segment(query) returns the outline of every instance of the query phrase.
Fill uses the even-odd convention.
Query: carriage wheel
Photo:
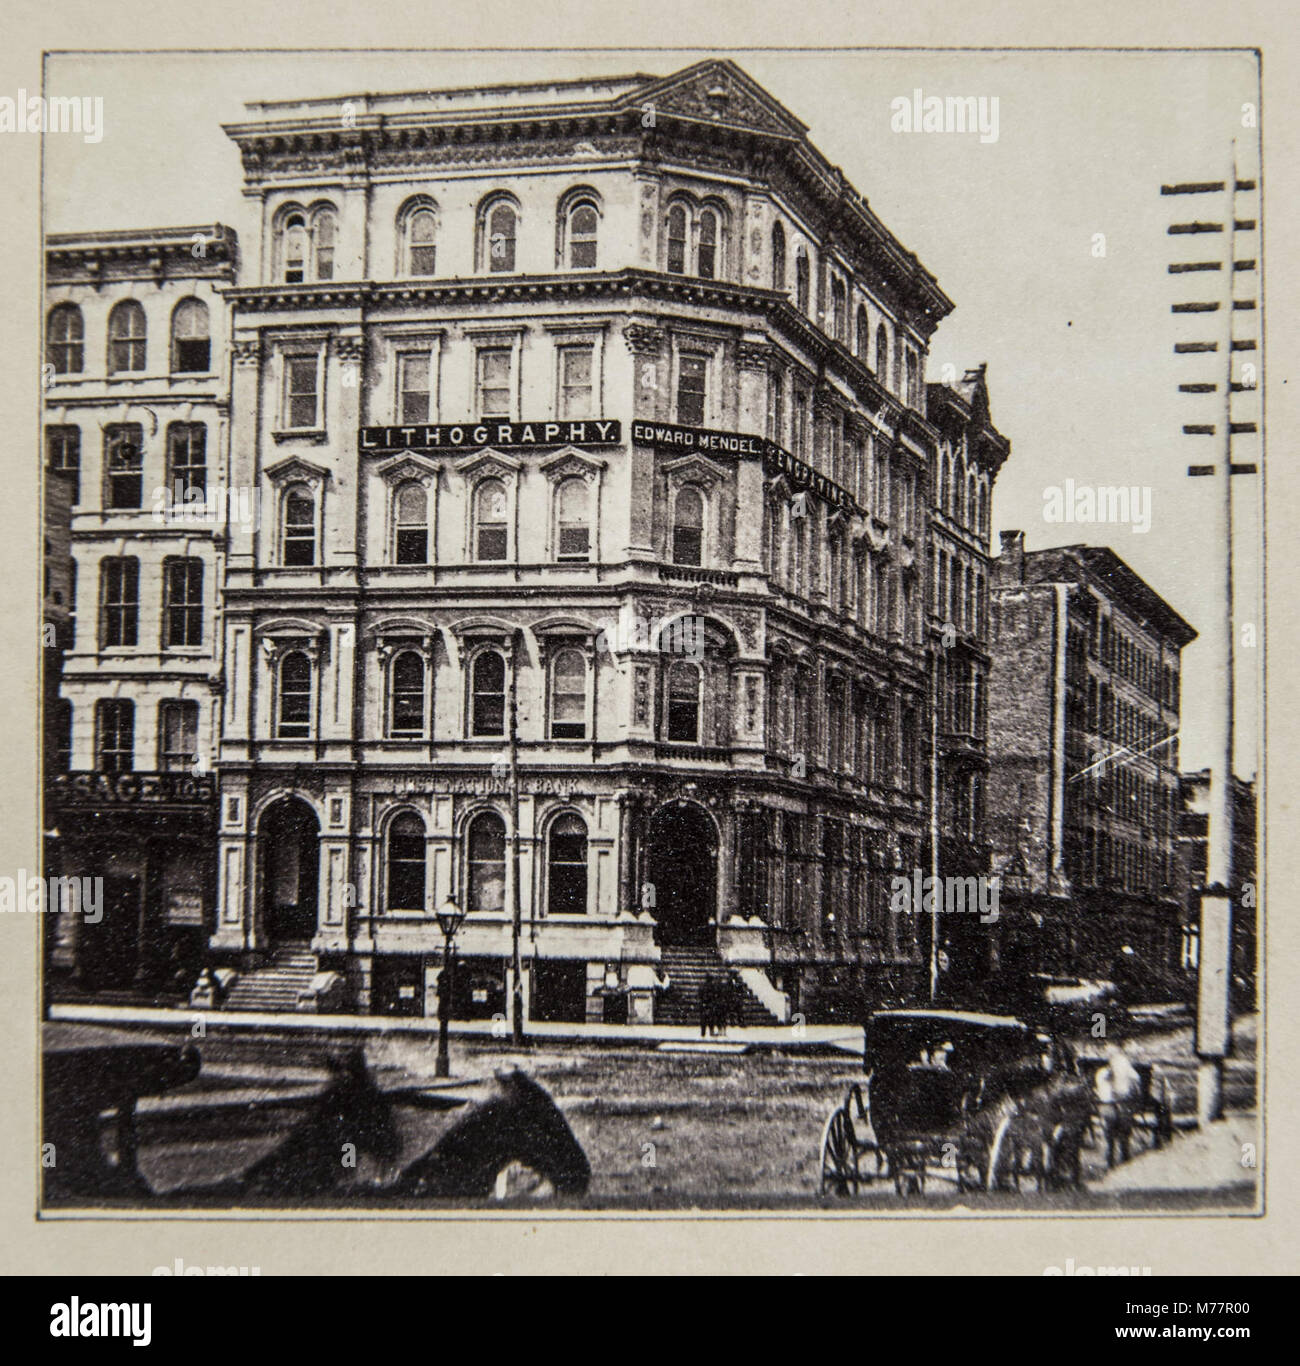
[[[821,1149],[821,1163],[819,1195],[832,1194],[841,1198],[858,1193],[860,1181],[857,1163],[857,1152],[853,1141],[850,1119],[843,1106],[839,1107],[829,1117],[824,1128]]]

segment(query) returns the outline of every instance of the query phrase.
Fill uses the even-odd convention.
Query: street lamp
[[[439,1030],[436,1066],[436,1077],[449,1077],[449,1026],[455,967],[454,938],[464,918],[465,912],[450,895],[442,904],[436,915],[445,938],[443,969],[439,981]]]

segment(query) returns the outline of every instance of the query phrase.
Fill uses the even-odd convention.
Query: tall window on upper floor
[[[385,906],[387,910],[423,910],[425,902],[426,872],[426,841],[423,820],[413,812],[401,812],[389,823],[386,849],[387,887]]]
[[[586,481],[578,476],[562,480],[557,486],[554,494],[556,523],[554,542],[557,560],[585,562],[590,558],[590,510],[589,487]]]
[[[172,343],[171,368],[174,373],[209,372],[211,349],[208,306],[200,299],[188,298],[179,302],[172,314]]]
[[[835,340],[846,343],[848,339],[847,326],[847,293],[844,281],[834,277],[831,282],[831,333]]]
[[[493,348],[481,348],[477,354],[477,388],[478,416],[509,418],[511,411],[511,376],[512,352],[510,348]]]
[[[123,300],[114,306],[109,316],[108,329],[108,357],[110,373],[143,372],[146,365],[146,322],[144,308],[136,300]]]
[[[806,249],[802,245],[797,248],[795,262],[795,305],[800,312],[807,314],[809,307],[810,285],[810,271]]]
[[[868,314],[865,305],[859,304],[856,313],[854,343],[855,356],[865,364],[869,361],[870,335]]]
[[[425,728],[425,685],[426,671],[424,658],[417,650],[407,650],[396,654],[391,664],[390,679],[390,711],[389,722],[390,734],[397,738],[412,738],[424,736]]]
[[[286,212],[278,224],[277,239],[281,277],[285,283],[302,283],[308,280],[327,281],[333,279],[337,230],[337,214],[331,205],[322,205],[310,213],[295,207]]]
[[[593,200],[583,199],[573,203],[567,210],[565,232],[568,266],[573,269],[595,269],[597,265],[597,249],[599,222],[599,212]]]
[[[720,216],[715,209],[706,208],[701,211],[699,219],[699,237],[697,267],[697,273],[700,277],[712,279],[717,277],[722,245],[722,226]]]
[[[167,489],[173,500],[186,498],[191,492],[202,494],[206,492],[206,427],[201,423],[171,423],[167,432]]]
[[[74,304],[66,303],[57,306],[51,310],[47,321],[46,361],[53,366],[55,374],[80,374],[84,368],[84,322],[81,310]]]
[[[164,561],[163,634],[162,644],[164,649],[202,645],[203,609],[203,561],[195,557],[169,557]]]
[[[886,327],[883,323],[877,327],[876,342],[876,357],[875,372],[880,383],[888,387],[890,383],[889,370],[889,339]]]
[[[317,281],[333,280],[337,226],[336,214],[332,208],[324,207],[315,211],[312,217],[311,225],[314,277]]]
[[[105,476],[104,500],[106,508],[113,510],[128,510],[140,508],[142,504],[143,482],[143,428],[139,423],[109,424],[104,430]]]
[[[566,915],[581,915],[587,913],[587,827],[581,817],[574,813],[564,813],[553,822],[548,836],[548,861],[547,914],[551,916]]]
[[[506,668],[504,656],[498,651],[489,649],[481,652],[473,661],[472,669],[470,730],[472,736],[502,736],[505,732]]]
[[[96,739],[97,767],[104,773],[131,772],[134,766],[134,703],[127,699],[102,699],[96,703]]]
[[[433,277],[436,273],[437,213],[431,202],[417,201],[406,206],[399,217],[399,274],[411,277]]]
[[[498,199],[487,206],[481,219],[480,230],[480,268],[493,272],[513,272],[516,268],[516,244],[518,225],[518,215],[515,206],[509,201]]]
[[[295,485],[285,492],[282,507],[282,563],[288,567],[312,566],[316,560],[316,504],[314,491],[306,485]]]
[[[593,416],[593,370],[594,348],[589,345],[560,346],[558,353],[558,416],[562,419],[580,419]]]
[[[707,368],[707,357],[695,355],[684,355],[680,358],[677,397],[677,422],[682,425],[693,426],[703,426],[705,418]]]
[[[192,771],[198,760],[198,734],[199,710],[197,702],[186,700],[170,700],[159,703],[159,754],[160,768],[164,771]]]
[[[550,708],[551,736],[556,739],[582,739],[586,737],[587,679],[586,661],[581,649],[570,648],[560,650],[555,656],[551,669],[551,704]]]
[[[786,287],[786,243],[784,226],[778,221],[773,224],[772,237],[772,286],[774,290],[784,291]]]
[[[80,474],[81,432],[79,427],[70,425],[53,425],[46,428],[46,447],[47,461],[52,468],[63,473],[68,477],[71,490],[71,500],[74,505],[80,501]]]
[[[684,274],[686,270],[686,263],[688,247],[688,216],[685,207],[679,203],[670,207],[667,217],[667,270],[671,273]]]
[[[915,352],[908,350],[906,357],[906,391],[908,403],[914,408],[919,407],[920,399],[919,363]]]
[[[134,557],[113,557],[102,559],[100,566],[100,648],[136,646],[138,639],[139,595],[139,561]]]
[[[319,427],[319,355],[312,353],[285,355],[284,362],[283,420],[286,430],[311,430]]]
[[[398,565],[423,565],[428,563],[429,528],[428,523],[428,496],[424,487],[417,483],[406,483],[397,490],[394,501],[395,519],[394,560]]]
[[[401,424],[422,424],[428,422],[431,409],[431,367],[430,356],[425,352],[407,352],[398,355],[398,416]]]
[[[309,737],[311,728],[312,666],[309,656],[304,651],[292,651],[284,656],[280,663],[278,683],[277,736],[282,739],[300,739]]]
[[[699,743],[700,725],[701,673],[698,665],[690,661],[676,660],[668,668],[665,692],[665,736],[670,741],[692,743]]]
[[[504,484],[498,479],[485,479],[474,490],[474,558],[481,562],[498,562],[507,559],[508,543],[508,501]]]
[[[502,913],[505,907],[506,847],[506,830],[504,821],[496,812],[486,811],[474,817],[470,824],[467,836],[467,895],[466,910],[470,913]]]
[[[283,266],[283,280],[288,283],[302,283],[306,278],[309,249],[309,237],[305,215],[301,212],[292,212],[284,219],[281,228],[281,247]]]
[[[674,565],[699,566],[702,562],[704,515],[704,499],[702,493],[694,486],[686,486],[678,490],[674,507],[672,538],[672,557]]]

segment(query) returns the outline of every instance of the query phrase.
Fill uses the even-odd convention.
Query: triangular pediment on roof
[[[707,123],[754,129],[800,139],[808,129],[736,64],[726,60],[716,59],[702,62],[642,87],[623,97],[623,102],[651,108],[657,113],[670,114]]]
[[[273,482],[283,483],[293,479],[300,479],[314,483],[322,483],[330,480],[330,469],[295,455],[287,458],[266,468],[265,473]]]
[[[379,464],[375,470],[390,486],[406,482],[416,482],[428,487],[436,480],[439,468],[437,464],[414,454],[402,454],[393,457]]]
[[[457,461],[455,467],[459,473],[467,475],[477,474],[494,475],[503,478],[514,477],[523,467],[523,462],[515,457],[491,448],[486,448],[478,452],[467,456]]]
[[[606,461],[591,456],[575,447],[570,446],[559,451],[539,463],[539,467],[551,480],[556,481],[573,476],[581,477],[589,481],[597,476],[606,466]]]
[[[728,472],[720,466],[699,453],[693,453],[664,463],[661,467],[662,471],[676,483],[685,482],[699,482],[709,486],[726,481]]]

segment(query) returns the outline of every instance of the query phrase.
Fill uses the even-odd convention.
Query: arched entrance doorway
[[[714,942],[717,870],[717,840],[713,823],[700,807],[690,802],[673,802],[661,808],[652,819],[648,840],[647,881],[654,889],[653,914],[658,923],[658,941],[665,946],[701,946]]]
[[[259,827],[259,860],[262,871],[262,915],[267,938],[274,945],[308,942],[316,932],[318,880],[318,820],[310,805],[299,798],[289,797],[276,802],[263,813]]]

